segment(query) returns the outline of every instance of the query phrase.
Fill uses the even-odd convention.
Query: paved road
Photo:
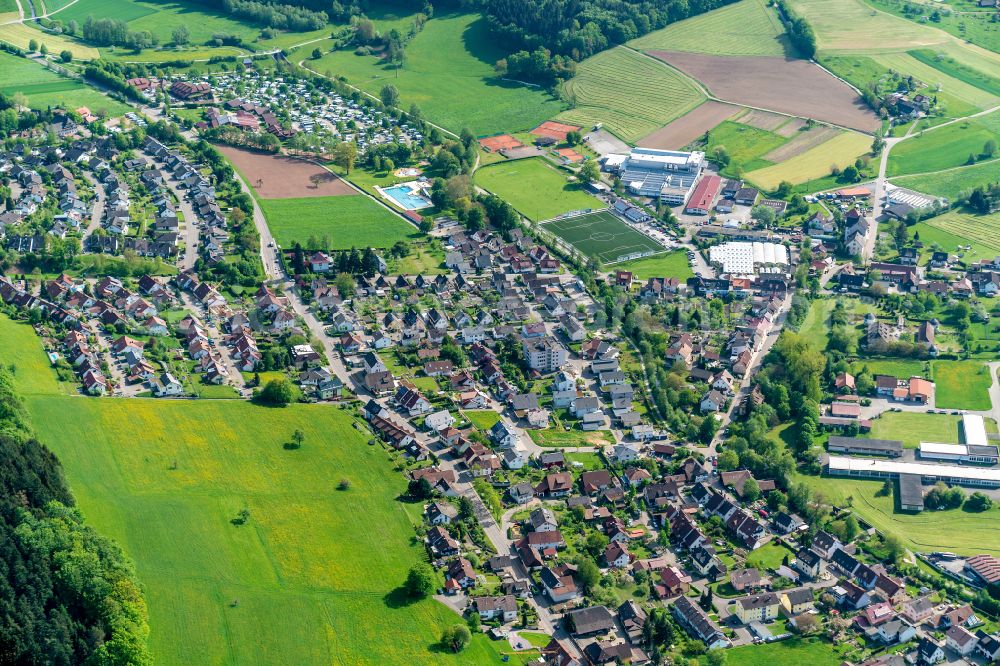
[[[106,199],[106,191],[102,183],[93,178],[90,172],[84,171],[84,178],[94,187],[95,195],[90,221],[82,235],[82,240],[85,245],[87,240],[102,224]]]
[[[204,316],[199,317],[199,313],[205,314],[204,310],[193,298],[189,292],[181,291],[181,297],[189,313],[216,344],[214,348],[216,357],[220,359],[225,367],[229,376],[227,383],[234,385],[243,393],[246,385],[246,381],[233,360],[229,349],[223,344],[224,336],[215,323],[215,319]]]

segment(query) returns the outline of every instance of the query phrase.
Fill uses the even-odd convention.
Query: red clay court
[[[492,152],[497,152],[522,147],[522,143],[512,136],[507,134],[498,135],[479,139],[480,146],[485,150]]]
[[[551,121],[545,121],[529,133],[538,136],[549,137],[558,141],[565,141],[567,133],[580,130],[580,127]]]
[[[571,148],[561,148],[556,151],[562,158],[572,163],[583,161],[585,157]]]

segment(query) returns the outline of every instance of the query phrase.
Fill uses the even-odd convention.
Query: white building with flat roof
[[[776,243],[762,242],[732,241],[709,247],[710,262],[721,264],[723,273],[738,275],[752,275],[763,267],[774,266],[788,266],[788,253],[786,246]]]
[[[661,197],[672,206],[684,203],[704,165],[705,155],[700,151],[686,152],[637,147],[633,149],[617,168],[620,173],[620,179],[634,195],[652,197]],[[608,159],[605,163],[605,168],[610,169],[618,162]]]
[[[943,443],[921,442],[919,449],[920,458],[931,460],[943,460],[982,464],[996,465],[1000,460],[1000,451],[997,446],[985,445],[949,444]]]
[[[938,481],[969,486],[992,488],[1000,488],[1000,469],[940,464],[904,462],[896,460],[829,456],[828,470],[831,475],[881,479],[893,479],[901,475],[909,474],[921,477],[924,483],[934,483]]]
[[[984,446],[988,445],[988,440],[983,417],[977,414],[964,414],[962,418],[963,431],[965,444],[971,445]]]

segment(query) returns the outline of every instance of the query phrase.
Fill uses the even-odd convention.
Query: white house
[[[442,410],[426,416],[424,423],[427,427],[433,430],[438,431],[445,429],[454,423],[456,419],[446,410]]]
[[[183,386],[171,373],[165,372],[160,375],[153,383],[153,391],[155,396],[160,397],[184,395],[184,390]]]

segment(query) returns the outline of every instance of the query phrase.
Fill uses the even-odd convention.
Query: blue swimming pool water
[[[432,204],[425,199],[412,193],[411,189],[405,185],[397,185],[395,186],[383,189],[384,194],[394,200],[402,207],[407,210],[415,210],[428,207]]]

